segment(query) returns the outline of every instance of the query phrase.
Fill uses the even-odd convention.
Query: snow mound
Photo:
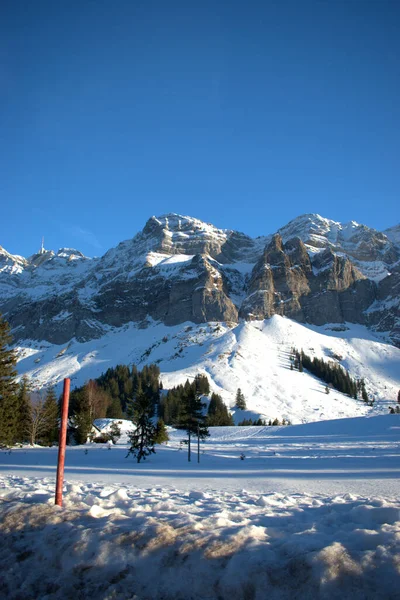
[[[211,599],[220,600],[317,598],[397,600],[400,571],[400,515],[398,498],[370,498],[347,494],[331,497],[307,494],[253,493],[243,491],[236,493],[183,493],[174,488],[166,489],[156,486],[148,488],[110,486],[105,496],[101,485],[68,485],[63,509],[53,506],[54,480],[44,479],[31,482],[15,477],[1,478],[0,529],[3,541],[0,551],[2,567],[1,593],[4,598],[44,598],[54,600],[76,597],[82,600],[95,598],[189,600]]]

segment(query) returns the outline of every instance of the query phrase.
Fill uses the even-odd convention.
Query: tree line
[[[36,393],[33,397],[28,381],[24,376],[18,384],[16,367],[17,359],[16,353],[10,347],[12,340],[9,325],[0,315],[0,447],[9,447],[19,443],[50,445],[58,440],[58,405],[56,395],[53,388],[50,388],[41,395]]]
[[[369,399],[365,386],[365,382],[363,378],[357,380],[351,377],[349,373],[340,365],[331,361],[327,362],[322,359],[308,356],[303,350],[299,352],[296,348],[292,348],[291,361],[291,370],[296,369],[301,372],[305,369],[335,389],[356,399],[361,395],[362,400],[369,404],[373,403]],[[329,394],[329,386],[325,389]]]

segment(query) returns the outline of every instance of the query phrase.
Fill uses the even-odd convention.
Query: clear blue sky
[[[316,212],[339,221],[355,220],[382,229],[400,222],[400,2],[396,0],[282,0],[267,1],[79,0],[2,0],[0,11],[0,244],[13,253],[29,255],[38,249],[43,234],[47,248],[74,247],[93,257],[140,231],[149,216],[171,212],[193,215],[222,227],[237,229],[254,236],[272,232],[301,213]]]

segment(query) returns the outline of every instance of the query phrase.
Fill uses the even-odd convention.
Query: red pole
[[[62,507],[62,497],[64,474],[65,453],[66,447],[67,426],[69,397],[70,389],[70,379],[65,377],[64,384],[61,418],[61,422],[59,440],[58,458],[57,469],[55,504]]]

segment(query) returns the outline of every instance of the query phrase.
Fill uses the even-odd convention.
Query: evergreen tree
[[[221,396],[215,393],[212,393],[208,410],[207,422],[209,426],[233,426],[234,424],[233,419],[221,397]]]
[[[118,399],[120,398],[111,398],[109,405],[108,405],[106,414],[107,418],[122,419],[124,418],[120,400]]]
[[[18,435],[18,398],[17,394],[18,386],[16,379],[17,374],[15,369],[16,361],[16,357],[15,352],[8,347],[12,340],[8,323],[0,316],[0,446],[10,446],[15,442]]]
[[[207,395],[207,397],[210,393],[210,388],[208,379],[206,375],[202,374],[197,374],[199,375],[196,375],[194,380],[197,393],[201,395]]]
[[[85,444],[91,430],[93,421],[88,398],[87,389],[85,385],[84,387],[71,391],[70,398],[71,422],[74,428],[74,439],[77,444]]]
[[[235,408],[242,410],[246,410],[246,403],[245,398],[240,388],[238,388],[236,394]]]
[[[253,424],[253,423],[252,419],[243,419],[242,421],[238,423],[238,426],[252,426]]]
[[[398,404],[400,404],[400,390],[398,391],[397,400]]]
[[[191,386],[187,380],[185,387],[185,393],[183,397],[183,402],[181,420],[179,428],[186,430],[188,437],[188,461],[191,462],[191,438],[194,436],[198,436],[199,440],[205,439],[209,434],[208,428],[206,424],[206,418],[203,414],[203,408],[206,406],[201,401],[199,394],[196,391],[195,387]]]
[[[28,379],[25,375],[19,383],[18,396],[18,418],[17,427],[16,442],[23,443],[29,442],[29,434],[31,423],[31,410],[30,387]]]
[[[157,421],[154,440],[155,444],[161,444],[168,441],[169,440],[169,436],[164,422],[160,417]]]
[[[364,402],[368,403],[369,400],[367,391],[366,390],[365,384],[364,380],[362,380],[361,389],[361,395]]]
[[[58,442],[59,436],[59,409],[55,392],[53,387],[51,387],[47,390],[43,406],[44,414],[44,428],[39,440],[41,444],[50,446],[54,443]]]
[[[127,456],[131,454],[136,458],[139,464],[142,458],[144,461],[151,453],[155,453],[154,445],[156,432],[152,420],[154,413],[154,405],[151,399],[143,391],[140,384],[134,398],[129,404],[129,411],[132,422],[135,428],[129,435],[130,443],[131,444]]]
[[[109,437],[113,444],[116,444],[121,436],[121,430],[117,421],[113,421],[111,424],[110,428]]]

